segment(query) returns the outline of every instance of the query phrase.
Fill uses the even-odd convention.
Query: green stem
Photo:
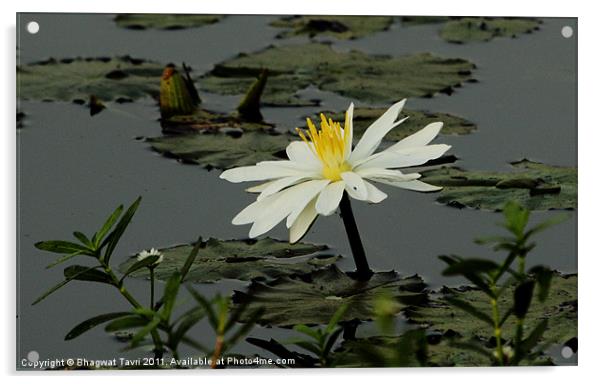
[[[117,288],[120,293],[134,308],[138,309],[143,308],[141,304],[132,296],[122,283],[117,277],[109,266],[103,261],[99,259],[99,261],[105,272],[112,279],[113,285]],[[156,329],[151,332],[152,339],[155,346],[154,352],[155,354],[155,358],[162,358],[163,354],[163,350],[162,343],[160,336]]]
[[[154,288],[155,283],[154,272],[154,267],[150,267],[152,268],[149,268],[150,274],[150,308],[153,309],[155,304],[154,296],[155,286]]]
[[[496,294],[497,289],[493,283],[490,287],[496,298],[491,298],[492,314],[494,325],[494,335],[496,342],[496,350],[499,363],[502,367],[504,364],[504,358],[502,345],[501,340],[501,335],[502,333],[500,323],[499,304],[498,306],[497,293]]]
[[[524,277],[525,265],[525,259],[526,259],[525,255],[519,255],[518,258],[518,273],[522,276],[520,277]]]

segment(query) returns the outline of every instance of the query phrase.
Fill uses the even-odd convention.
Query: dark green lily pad
[[[449,21],[443,27],[440,32],[440,36],[447,41],[454,43],[464,43],[480,41],[488,41],[496,37],[516,37],[521,34],[530,33],[538,29],[540,22],[534,19],[516,18],[461,18],[463,19]]]
[[[460,117],[445,113],[435,113],[420,111],[416,111],[404,109],[401,113],[399,118],[409,116],[409,119],[389,132],[385,137],[385,140],[392,141],[398,141],[418,131],[433,122],[440,121],[444,123],[441,134],[456,134],[460,135],[470,133],[476,129],[476,125],[473,123]],[[355,108],[353,115],[353,128],[358,138],[363,134],[366,128],[386,111],[386,108]],[[336,113],[324,112],[326,116],[336,121],[343,122],[345,118],[345,112]],[[313,119],[319,121],[317,117]]]
[[[175,30],[189,28],[195,28],[219,22],[225,16],[221,15],[209,15],[187,14],[120,14],[115,17],[114,21],[119,27],[138,30],[151,29]]]
[[[339,52],[327,44],[311,43],[301,45],[271,46],[261,51],[250,54],[242,54],[235,58],[217,65],[208,75],[201,79],[201,88],[207,91],[222,94],[243,94],[263,69],[268,69],[270,74],[262,99],[266,104],[287,106],[294,105],[315,104],[316,101],[303,100],[295,93],[312,85],[317,86],[321,90],[333,92],[368,103],[391,103],[406,97],[429,97],[438,92],[452,93],[454,87],[470,79],[474,64],[462,59],[442,58],[426,53],[397,57],[381,55],[370,55],[359,51]]]
[[[75,101],[83,105],[93,95],[102,101],[128,101],[149,96],[157,96],[159,91],[159,80],[163,69],[163,65],[125,56],[117,58],[102,57],[94,58],[79,58],[58,60],[52,59],[42,62],[19,66],[17,70],[17,78],[20,98],[25,99],[57,101]]]
[[[236,290],[233,299],[235,303],[248,303],[245,314],[251,313],[255,308],[264,307],[265,311],[260,320],[259,324],[288,327],[298,324],[327,324],[338,308],[345,303],[350,304],[342,320],[347,321],[355,319],[368,320],[373,317],[375,297],[386,294],[406,305],[419,303],[427,299],[423,292],[425,285],[422,279],[417,276],[402,278],[394,271],[375,273],[368,282],[359,282],[332,265],[327,268],[316,271],[310,274],[281,277],[270,283],[253,282],[245,293]],[[246,320],[244,313],[240,321]]]
[[[307,273],[322,267],[332,264],[338,260],[341,256],[325,255],[314,255],[318,252],[325,250],[327,246],[304,243],[291,244],[287,242],[266,238],[259,240],[221,240],[210,238],[201,247],[198,255],[191,267],[186,280],[194,282],[212,282],[222,279],[252,280],[259,279],[270,279],[281,276],[298,273]],[[165,259],[155,268],[155,276],[161,280],[167,280],[176,271],[181,270],[194,245],[189,244],[161,249]],[[136,262],[135,255],[120,265],[119,269],[123,272]],[[148,278],[148,269],[144,268],[129,276]]]
[[[438,293],[431,296],[430,305],[424,306],[407,308],[404,312],[411,322],[427,326],[431,329],[443,333],[453,333],[466,340],[476,338],[486,342],[491,338],[492,334],[491,326],[459,309],[447,304],[444,297],[456,298],[469,303],[483,313],[491,313],[490,299],[481,291],[471,287],[461,288],[444,288]],[[543,303],[536,299],[532,301],[529,311],[524,321],[526,335],[544,319],[548,319],[548,327],[543,336],[542,342],[554,344],[562,344],[577,336],[577,275],[561,275],[557,273],[552,280],[551,286],[547,300]],[[506,289],[499,300],[500,312],[502,315],[513,306],[513,286]],[[516,324],[516,318],[512,315],[504,324],[502,328],[502,337],[508,339],[514,336],[514,328]]]
[[[292,135],[274,134],[254,131],[242,133],[238,130],[230,131],[222,129],[215,133],[200,134],[196,133],[182,135],[166,136],[147,139],[152,149],[168,157],[175,158],[185,163],[196,164],[209,169],[213,168],[226,169],[242,166],[252,165],[265,160],[281,160],[286,156],[284,150],[293,137]]]
[[[277,35],[278,38],[290,37],[300,35],[309,35],[310,38],[319,35],[335,36],[338,39],[354,39],[362,37],[378,32],[387,30],[396,19],[391,16],[344,16],[322,15],[305,15],[303,16],[287,16],[275,21],[270,24],[271,26],[290,29]]]
[[[533,18],[497,18],[483,17],[479,18],[475,17],[440,17],[418,16],[406,16],[402,18],[402,24],[408,26],[424,24],[444,23],[438,34],[445,40],[452,43],[486,42],[496,37],[510,37],[514,38],[521,34],[530,33],[539,29],[539,25],[542,22]]]
[[[170,133],[210,132],[214,133],[223,130],[231,130],[243,132],[256,131],[264,131],[272,134],[274,127],[272,124],[264,122],[254,122],[243,119],[237,113],[225,114],[198,108],[194,113],[187,115],[176,115],[162,120],[161,125],[164,132]]]
[[[530,210],[575,209],[577,205],[577,169],[573,167],[552,166],[526,160],[522,160],[517,162],[511,163],[516,172],[500,172],[468,171],[455,167],[444,167],[423,172],[421,180],[427,183],[444,187],[442,191],[438,194],[437,201],[457,208],[470,207],[478,209],[501,210],[508,201],[514,200]]]

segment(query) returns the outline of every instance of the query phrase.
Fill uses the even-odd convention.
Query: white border
[[[186,381],[255,382],[282,381],[285,374],[287,383],[306,383],[311,380],[332,380],[339,377],[345,382],[387,381],[465,383],[505,383],[515,380],[522,382],[538,380],[551,383],[588,382],[595,380],[602,348],[599,323],[601,319],[598,270],[602,269],[600,247],[594,241],[600,237],[600,196],[602,190],[599,147],[601,142],[600,103],[602,88],[600,70],[602,56],[600,48],[600,15],[593,2],[560,1],[530,2],[524,0],[470,1],[466,0],[418,1],[373,0],[361,2],[314,0],[283,1],[201,0],[192,1],[172,0],[163,2],[111,0],[93,1],[75,1],[57,0],[49,1],[20,0],[3,3],[1,16],[3,31],[2,89],[3,99],[1,105],[4,125],[0,130],[2,134],[2,203],[1,212],[5,212],[1,224],[2,290],[5,307],[1,317],[4,344],[0,349],[1,372],[9,382],[29,382],[40,379],[49,383],[86,381],[94,383],[109,380],[134,380],[133,376],[145,376],[145,382],[156,382],[169,380]],[[494,15],[579,17],[577,34],[579,39],[579,196],[579,334],[579,367],[496,369],[489,368],[469,369],[411,369],[301,370],[256,370],[209,372],[196,372],[191,378],[187,372],[140,372],[132,373],[114,372],[102,375],[81,373],[31,375],[15,372],[15,208],[16,204],[15,183],[15,20],[17,12],[131,12],[281,14],[299,13],[433,15]]]

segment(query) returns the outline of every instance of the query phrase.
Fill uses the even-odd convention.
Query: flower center
[[[346,161],[347,142],[350,140],[350,130],[348,118],[346,117],[344,130],[339,123],[325,117],[322,113],[321,118],[320,129],[318,130],[311,119],[307,118],[308,130],[296,129],[299,135],[321,162],[323,166],[323,176],[327,179],[334,181],[341,180],[341,174],[351,170],[351,166]]]

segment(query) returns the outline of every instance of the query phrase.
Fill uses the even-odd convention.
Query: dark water
[[[137,137],[159,135],[158,112],[151,99],[115,106],[90,119],[87,109],[68,103],[22,102],[20,106],[27,114],[26,127],[18,132],[19,202],[18,221],[18,326],[17,357],[24,358],[30,350],[38,351],[41,359],[67,357],[112,358],[122,345],[105,335],[101,328],[68,343],[62,338],[73,325],[96,314],[128,308],[116,293],[107,287],[72,283],[33,308],[30,304],[40,293],[62,279],[62,268],[43,269],[54,257],[32,247],[39,240],[68,237],[75,228],[91,234],[113,208],[143,195],[142,205],[117,249],[116,262],[142,249],[192,241],[200,235],[227,238],[245,237],[249,228],[230,225],[230,219],[253,199],[239,186],[218,179],[217,174],[160,157]],[[545,19],[540,31],[514,39],[499,38],[484,44],[452,45],[438,39],[435,26],[398,27],[357,41],[335,43],[339,49],[359,49],[373,53],[401,54],[422,51],[471,59],[478,67],[475,75],[480,83],[464,85],[451,97],[441,95],[431,99],[411,99],[407,106],[457,114],[477,123],[479,131],[467,136],[441,137],[437,141],[452,144],[462,167],[484,169],[508,169],[507,162],[525,157],[556,165],[576,165],[576,38],[564,39],[559,32],[563,25],[577,26],[575,19]],[[212,65],[241,52],[250,52],[280,41],[273,39],[278,30],[266,25],[274,16],[235,16],[204,28],[175,31],[129,31],[115,27],[110,15],[22,14],[20,29],[31,19],[41,24],[38,35],[19,34],[20,60],[25,63],[48,58],[126,54],[166,62],[187,62],[199,73],[211,69]],[[500,256],[472,243],[473,237],[498,233],[499,214],[470,210],[458,210],[436,204],[433,196],[382,187],[390,197],[379,205],[354,204],[355,212],[372,268],[421,274],[432,287],[456,284],[461,281],[440,277],[442,264],[435,256],[447,253],[486,257]],[[572,219],[543,233],[528,263],[543,263],[565,272],[577,272],[576,212]],[[345,256],[350,254],[342,223],[335,215],[318,220],[305,240],[327,244]],[[303,116],[314,114],[315,108],[265,108],[264,117],[285,127],[295,127]],[[206,108],[231,111],[239,97],[204,95]],[[321,109],[343,109],[350,100],[308,88],[305,93],[326,96]],[[245,288],[244,282],[229,281],[199,287],[206,295]],[[290,336],[289,330],[256,328],[252,335],[281,339]],[[146,297],[147,281],[131,280],[133,293]],[[261,352],[242,342],[237,351],[248,354]],[[204,334],[200,326],[196,336],[211,346],[211,335]],[[269,235],[287,239],[283,224]],[[353,269],[353,261],[347,256],[340,264],[341,269]],[[535,212],[535,220],[544,220],[555,213]],[[140,356],[140,352],[120,352],[118,356]]]

